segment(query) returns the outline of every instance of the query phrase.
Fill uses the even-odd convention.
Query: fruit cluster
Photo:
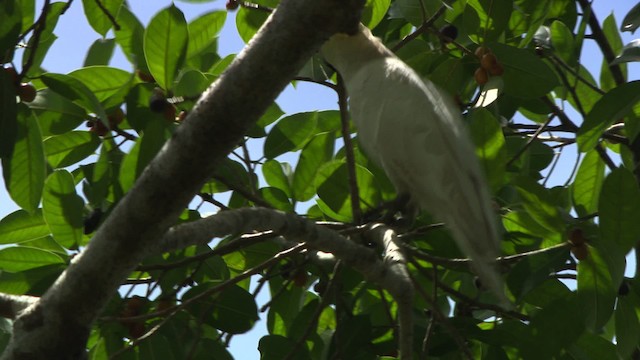
[[[115,109],[107,113],[107,120],[109,127],[106,126],[101,120],[97,119],[88,121],[87,124],[90,132],[94,132],[97,135],[101,137],[107,135],[110,131],[112,129],[119,125],[124,120],[125,114],[121,108],[115,108]]]
[[[28,83],[21,83],[18,75],[16,71],[13,67],[4,67],[3,69],[8,78],[10,79],[16,88],[16,92],[22,102],[30,102],[34,100],[36,96],[36,90],[34,86]]]
[[[474,74],[475,81],[479,85],[483,85],[487,83],[490,76],[500,76],[504,73],[504,69],[501,63],[497,59],[490,49],[484,46],[481,46],[476,49],[475,54],[480,61],[480,67],[478,67]]]
[[[578,228],[574,228],[576,229],[571,230],[568,237],[568,240],[571,245],[571,252],[575,257],[576,259],[581,261],[587,258],[589,254],[589,249],[586,243],[586,239],[585,239],[583,231]]]

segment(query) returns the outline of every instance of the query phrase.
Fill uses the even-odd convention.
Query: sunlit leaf
[[[189,37],[187,25],[184,15],[174,4],[158,12],[151,20],[144,34],[144,52],[148,67],[151,74],[162,89],[169,90],[173,88],[173,82],[177,73],[185,59]]]

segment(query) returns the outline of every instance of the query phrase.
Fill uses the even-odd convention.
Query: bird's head
[[[321,48],[321,53],[324,58],[340,72],[344,75],[345,69],[350,68],[359,67],[372,60],[393,55],[382,43],[378,38],[376,38],[366,26],[359,24],[358,31],[354,34],[336,33],[330,39],[325,42]]]

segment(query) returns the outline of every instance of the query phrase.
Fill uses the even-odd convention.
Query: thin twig
[[[115,18],[109,11],[102,3],[101,0],[94,0],[97,5],[103,13],[109,20],[112,24],[115,31],[116,30],[117,31],[121,29],[120,25],[117,22]]]

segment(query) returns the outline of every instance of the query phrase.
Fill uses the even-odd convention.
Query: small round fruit
[[[175,304],[173,300],[165,299],[161,300],[159,300],[156,306],[156,311],[164,311],[174,306]]]
[[[124,119],[125,115],[122,109],[120,108],[116,108],[113,112],[108,115],[108,121],[111,128],[112,128],[120,124]]]
[[[480,67],[475,71],[474,75],[474,79],[478,85],[483,85],[487,83],[489,79],[489,77],[486,70],[481,67]]]
[[[458,34],[458,30],[456,26],[450,24],[446,24],[439,30],[441,35],[448,39],[450,40],[448,41],[452,41],[456,39]]]
[[[126,306],[127,308],[135,311],[139,314],[146,302],[144,298],[138,296],[134,296],[126,300]]]
[[[481,59],[485,54],[491,53],[491,52],[487,47],[483,46],[479,46],[475,51],[474,53],[477,57]]]
[[[36,90],[34,86],[30,84],[26,83],[21,83],[17,90],[18,95],[20,98],[22,102],[31,102],[35,99],[36,95]]]
[[[306,285],[308,278],[308,274],[307,272],[303,270],[298,270],[300,271],[296,271],[292,280],[294,284],[298,287],[303,287]]]
[[[481,59],[480,64],[482,68],[488,71],[497,64],[497,59],[495,55],[491,53],[488,53],[483,55]]]
[[[102,137],[108,134],[110,130],[106,127],[104,123],[103,124],[100,120],[96,120],[91,127],[89,131],[93,132],[97,135]]]
[[[629,284],[626,279],[624,279],[619,287],[618,294],[620,296],[625,296],[629,294],[630,288]]]
[[[146,72],[142,71],[138,69],[137,71],[136,69],[136,74],[141,81],[151,83],[155,83],[155,78],[150,74]]]
[[[143,336],[146,332],[146,327],[144,323],[145,322],[134,322],[129,324],[128,323],[129,334],[129,338],[132,339],[137,339]]]
[[[568,236],[568,239],[570,243],[574,246],[582,246],[585,242],[585,238],[582,229],[578,228],[573,228],[570,232]]]
[[[168,105],[164,110],[163,115],[167,121],[174,122],[176,119],[176,109],[173,105],[169,104]]]
[[[584,260],[588,257],[589,253],[589,249],[588,249],[587,245],[583,244],[579,246],[573,246],[571,249],[572,254],[580,261]]]
[[[165,96],[163,91],[159,88],[155,88],[152,93],[149,100],[149,107],[151,111],[158,113],[164,113],[167,107],[171,106],[170,105]]]
[[[226,6],[226,9],[231,11],[232,10],[236,10],[239,6],[239,2],[236,0],[228,0],[225,6]]]
[[[4,68],[3,68],[5,73],[8,77],[9,79],[12,83],[17,85],[19,83],[19,79],[17,71],[12,67],[6,67]]]
[[[493,66],[493,67],[489,69],[489,73],[493,76],[499,76],[503,75],[504,71],[504,69],[502,65],[498,62]]]

